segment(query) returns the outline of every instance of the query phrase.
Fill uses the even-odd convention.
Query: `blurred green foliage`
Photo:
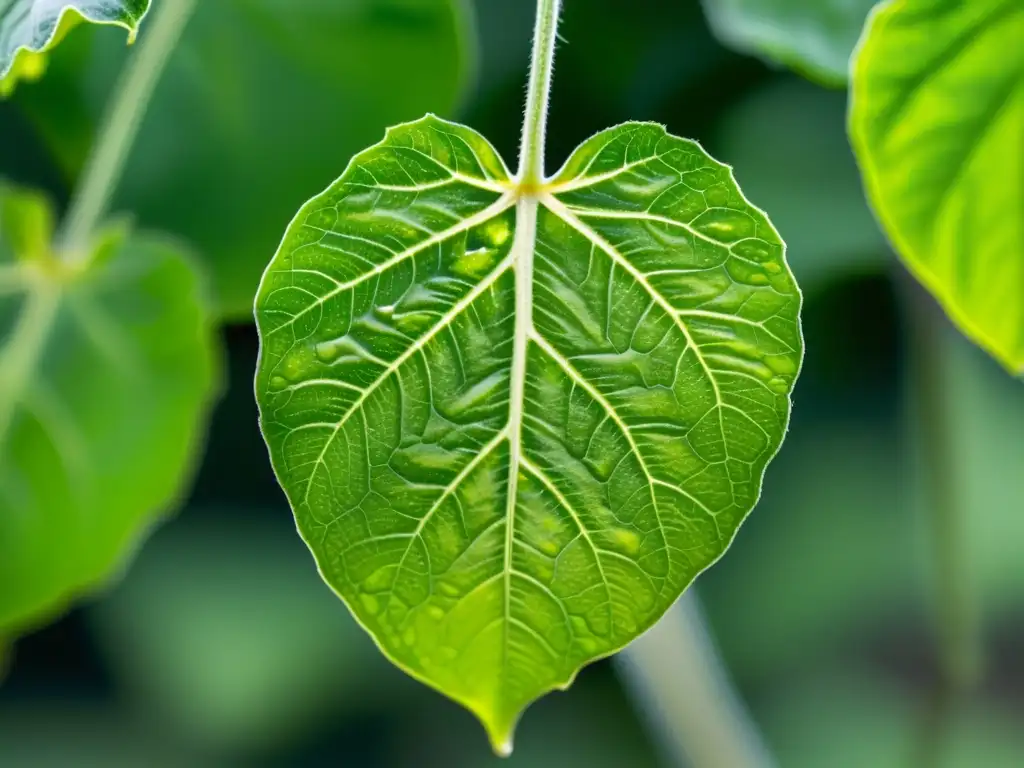
[[[231,2],[200,2],[155,92],[112,209],[133,213],[144,226],[171,232],[191,243],[209,268],[221,315],[231,319],[249,319],[260,274],[300,203],[338,177],[353,153],[380,139],[384,127],[428,111],[451,115],[470,82],[475,48],[465,7],[457,0],[350,0],[346,2],[235,0]],[[129,52],[118,37],[107,30],[90,27],[75,30],[53,54],[47,77],[20,89],[15,98],[47,144],[70,183],[80,171],[99,118]]]
[[[764,55],[773,61],[779,61],[808,76],[828,85],[842,86],[847,82],[849,58],[859,37],[866,17],[876,0],[705,0],[704,7],[715,31],[725,43],[738,49]]]
[[[806,294],[807,363],[795,396],[794,416],[786,446],[767,475],[765,493],[725,560],[705,575],[699,588],[725,657],[783,767],[907,767],[937,679],[926,602],[920,479],[900,287],[906,278],[869,215],[858,186],[843,129],[843,97],[724,49],[712,38],[696,2],[567,0],[552,112],[551,156],[560,158],[595,130],[625,119],[657,119],[735,166],[738,181],[777,221]],[[14,645],[7,682],[0,690],[0,766],[354,766],[496,765],[470,716],[384,664],[320,580],[269,470],[256,423],[250,378],[256,362],[255,335],[249,327],[225,329],[230,375],[190,505],[143,548],[122,584],[105,597]],[[986,621],[990,674],[950,736],[947,767],[1011,768],[1023,765],[1024,681],[1018,651],[1024,641],[1024,480],[1024,390],[949,326],[946,389],[969,524],[970,561]],[[523,725],[512,762],[524,766],[657,766],[656,751],[606,664],[585,670],[572,690],[542,701]],[[532,4],[478,0],[476,11],[480,58],[475,88],[453,114],[492,138],[505,158],[516,153]],[[67,159],[53,156],[24,90],[14,103],[0,103],[0,173],[67,197]],[[164,179],[135,158],[132,181],[152,200],[165,193]],[[291,209],[336,176],[347,158],[341,148],[311,188],[297,188]],[[69,94],[44,82],[32,90],[56,109]],[[277,235],[250,258],[265,265],[287,220],[266,227]],[[142,132],[173,135],[174,110]],[[385,126],[367,117],[366,139],[378,139]],[[635,41],[613,51],[607,37],[618,32]],[[613,87],[605,80],[610,59],[620,69]],[[232,189],[250,191],[254,177],[244,174]],[[262,94],[268,110],[277,92]]]
[[[51,618],[84,592],[103,584],[133,550],[156,519],[176,507],[196,465],[210,408],[218,391],[218,358],[206,295],[188,259],[171,242],[132,233],[122,226],[107,227],[74,258],[59,259],[51,249],[54,217],[45,195],[0,185],[0,327],[7,329],[0,349],[0,632],[17,632]]]

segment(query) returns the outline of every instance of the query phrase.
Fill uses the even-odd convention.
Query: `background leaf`
[[[474,64],[465,8],[461,0],[355,0],[328,3],[312,0],[222,0],[199,3],[156,91],[113,207],[134,212],[145,225],[183,237],[194,245],[212,274],[221,314],[231,319],[249,319],[259,276],[294,211],[311,190],[325,187],[354,152],[376,138],[382,127],[428,110],[450,113],[462,96]],[[55,57],[51,76],[19,94],[19,102],[41,129],[71,179],[77,174],[89,145],[89,138],[125,57],[124,48],[108,35],[77,31]]]
[[[704,0],[705,13],[714,30],[724,43],[742,51],[761,54],[826,84],[843,85],[847,81],[849,60],[868,14],[876,0]]]
[[[143,531],[172,506],[190,474],[216,386],[215,344],[197,277],[188,262],[162,241],[109,229],[86,258],[76,262],[58,261],[48,249],[50,215],[42,198],[3,187],[0,196],[0,468],[0,629],[18,630],[62,608],[68,601],[107,578],[123,561]]]
[[[853,69],[850,130],[869,196],[884,227],[911,271],[933,292],[963,331],[1013,371],[1024,373],[1024,140],[1024,6],[1017,0],[980,0],[966,4],[952,0],[896,0],[879,6],[868,26]]]
[[[119,26],[129,31],[129,43],[134,39],[139,25],[148,11],[150,0],[8,0],[0,10],[0,95],[10,94],[20,79],[31,80],[41,75],[46,66],[45,53],[59,43],[68,30],[83,19],[94,23]]]
[[[256,307],[262,346],[256,385],[263,428],[279,478],[323,574],[394,663],[460,702],[481,717],[497,750],[510,750],[512,731],[523,707],[550,689],[567,687],[582,665],[620,649],[657,620],[693,578],[722,554],[759,495],[762,471],[781,443],[789,413],[789,394],[802,359],[798,292],[784,261],[782,243],[763,214],[742,198],[728,168],[711,160],[695,143],[669,136],[661,126],[635,123],[604,131],[582,145],[536,199],[518,199],[503,163],[484,138],[467,128],[430,117],[389,130],[384,141],[357,156],[339,181],[300,210],[265,276]]]

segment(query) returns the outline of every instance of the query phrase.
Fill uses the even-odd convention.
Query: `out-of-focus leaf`
[[[555,177],[523,197],[489,142],[469,128],[429,117],[390,129],[382,142],[357,155],[339,181],[301,208],[263,279],[256,311],[262,346],[255,390],[274,467],[323,574],[394,663],[477,713],[498,751],[511,750],[512,732],[523,708],[547,691],[568,686],[582,665],[619,650],[658,619],[696,575],[721,556],[757,499],[764,470],[781,443],[789,417],[789,395],[802,360],[800,294],[784,260],[784,246],[766,216],[743,197],[728,168],[711,159],[696,143],[668,135],[662,126],[634,122],[603,131],[580,146]]]
[[[741,51],[761,54],[825,84],[841,86],[847,81],[849,61],[868,14],[876,0],[704,0],[705,11],[713,29],[723,42]]]
[[[770,83],[733,107],[723,118],[713,144],[717,155],[731,164],[748,194],[765,208],[787,240],[787,259],[805,292],[854,274],[879,271],[887,267],[892,254],[865,200],[854,158],[845,137],[844,123],[846,107],[844,94],[828,91],[792,77]]]
[[[143,549],[128,578],[92,612],[93,622],[103,655],[135,698],[135,707],[197,747],[218,753],[257,752],[310,732],[341,705],[357,710],[379,701],[390,688],[391,671],[321,582],[291,524],[273,525],[250,509],[246,514],[199,523],[184,520],[159,532]],[[203,510],[204,517],[218,510]]]
[[[139,25],[148,11],[150,0],[8,0],[0,8],[0,96],[10,95],[19,80],[36,80],[45,71],[48,51],[60,42],[71,28],[83,20],[98,24],[118,26],[128,30],[129,42],[134,40]]]
[[[328,185],[354,152],[372,141],[386,125],[429,111],[449,113],[459,101],[472,69],[471,33],[462,0],[286,0],[222,0],[200,2],[157,88],[113,206],[134,213],[146,225],[181,236],[194,244],[212,273],[221,313],[231,319],[250,318],[259,276],[294,211],[310,191]],[[88,40],[77,30],[55,55],[50,76],[19,95],[19,101],[33,116],[71,176],[79,170],[87,144],[80,130],[96,123],[124,59],[123,47],[108,35],[94,33]]]
[[[963,332],[1014,372],[1024,373],[1024,62],[1024,5],[1018,0],[895,0],[879,5],[871,17],[853,67],[850,131],[870,198],[891,240],[913,273],[935,295]]]
[[[914,755],[920,753],[923,713],[930,704],[867,670],[856,675],[818,674],[813,682],[789,681],[759,709],[760,720],[779,760],[787,768],[902,768],[913,764]],[[949,728],[936,737],[941,739],[942,768],[1016,768],[1024,763],[1024,736],[1019,726],[1019,716],[1012,711],[982,702],[958,711]]]
[[[86,254],[57,254],[50,249],[52,213],[41,196],[7,187],[0,188],[0,628],[13,632],[63,607],[68,601],[106,580],[123,562],[141,534],[173,505],[190,474],[217,383],[215,341],[194,269],[175,249],[156,239],[111,229],[101,234]]]

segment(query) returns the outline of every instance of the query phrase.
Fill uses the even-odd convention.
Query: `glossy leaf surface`
[[[784,246],[765,216],[742,197],[729,169],[655,124],[633,123],[604,131],[580,146],[555,178],[536,189],[520,190],[487,140],[468,128],[430,117],[389,130],[384,141],[356,156],[340,179],[301,209],[264,277],[256,305],[262,344],[256,384],[262,423],[275,469],[322,573],[394,663],[468,707],[483,721],[497,750],[507,752],[521,710],[546,691],[567,686],[582,665],[620,649],[654,623],[698,573],[720,557],[758,498],[763,470],[782,440],[789,414],[789,395],[801,361],[800,296],[784,260]]]
[[[827,84],[840,85],[847,81],[849,61],[869,12],[877,0],[704,0],[705,12],[714,31],[727,45],[748,53],[758,53]]]
[[[103,234],[87,258],[57,259],[50,249],[50,211],[44,199],[5,187],[0,190],[0,630],[17,631],[64,607],[68,601],[106,579],[121,564],[144,530],[173,505],[187,480],[216,387],[215,344],[194,270],[176,251],[160,241],[113,230]]]
[[[963,331],[1013,371],[1024,372],[1024,44],[1024,5],[1018,0],[981,0],[965,3],[943,0],[906,0],[880,5],[868,27],[853,69],[850,131],[869,196],[886,231],[911,271],[933,292]]]
[[[46,68],[46,52],[59,42],[71,27],[83,19],[93,23],[120,26],[128,31],[130,41],[134,39],[139,25],[148,11],[150,0],[12,0],[6,0],[0,7],[0,95],[10,94],[19,79],[36,79]]]
[[[143,224],[184,238],[194,246],[210,270],[222,315],[249,321],[259,277],[297,206],[315,189],[326,187],[353,154],[376,139],[382,128],[409,114],[451,111],[460,99],[472,68],[470,30],[462,0],[288,0],[200,1],[156,90],[114,202],[114,210],[132,211]],[[77,31],[54,59],[52,72],[43,82],[19,95],[21,104],[38,124],[70,176],[77,173],[90,143],[85,136],[101,115],[126,54],[124,46],[101,30],[90,35]]]

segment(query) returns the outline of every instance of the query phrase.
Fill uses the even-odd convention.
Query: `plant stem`
[[[195,6],[196,0],[160,0],[149,28],[144,30],[140,48],[129,60],[115,90],[116,96],[110,105],[82,178],[73,196],[61,235],[61,250],[71,259],[81,258],[96,226],[102,217],[119,180],[154,89],[178,40]]]
[[[520,185],[528,190],[542,184],[544,176],[544,157],[547,117],[561,0],[538,0],[528,87],[528,92],[521,144],[519,169],[517,175]]]
[[[906,295],[912,343],[911,356],[912,417],[915,423],[926,490],[925,502],[930,570],[934,586],[933,601],[941,676],[941,681],[934,692],[922,739],[922,766],[933,762],[960,702],[978,682],[981,668],[981,639],[980,624],[973,598],[974,591],[968,554],[969,546],[954,446],[955,428],[951,421],[947,388],[949,351],[943,340],[946,330],[945,319],[918,285],[908,284]]]
[[[696,768],[768,768],[774,764],[760,734],[733,688],[706,627],[699,602],[692,586],[654,627],[637,639],[616,658],[615,663],[628,689],[661,743],[666,759],[676,765],[690,765]]]

